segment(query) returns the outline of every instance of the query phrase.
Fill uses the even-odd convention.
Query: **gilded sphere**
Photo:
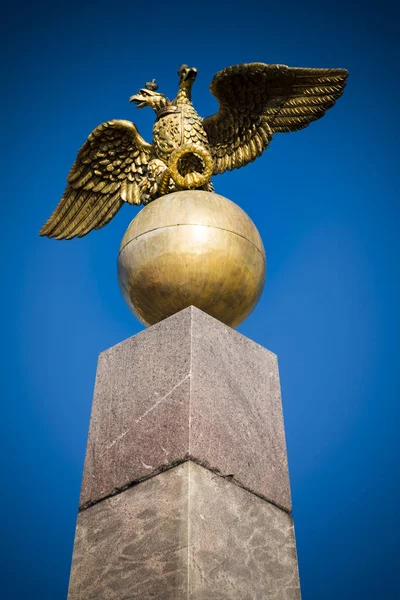
[[[204,191],[185,190],[162,196],[142,209],[130,224],[122,240],[118,260],[118,279],[125,300],[132,311],[144,325],[151,325],[189,306],[193,305],[228,325],[234,327],[241,323],[249,314],[258,302],[264,286],[266,258],[261,238],[252,221],[242,209],[231,201],[217,194]]]

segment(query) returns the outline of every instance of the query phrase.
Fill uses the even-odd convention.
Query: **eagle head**
[[[146,83],[145,88],[140,89],[138,93],[131,96],[129,101],[135,103],[137,108],[142,108],[148,106],[152,108],[156,111],[163,107],[169,102],[167,98],[162,94],[158,92],[158,86],[153,78],[152,82]]]
[[[188,65],[184,64],[180,66],[178,71],[179,81],[179,87],[191,87],[195,80],[197,75],[197,68],[190,68]]]

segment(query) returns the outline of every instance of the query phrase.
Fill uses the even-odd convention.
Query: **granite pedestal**
[[[300,600],[300,594],[294,536],[277,360],[274,354],[197,309],[191,306],[101,354],[99,359],[78,518],[68,600],[192,599],[197,600]]]

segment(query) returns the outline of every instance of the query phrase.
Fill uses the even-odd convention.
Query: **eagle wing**
[[[251,63],[228,67],[215,75],[209,89],[219,102],[219,112],[203,120],[203,124],[209,140],[214,161],[214,174],[241,167],[256,159],[268,146],[274,132],[294,132],[308,126],[311,122],[321,118],[343,93],[348,73],[345,69],[323,69],[291,68],[284,65],[269,65],[262,63]]]
[[[70,239],[74,237],[82,237],[94,229],[100,229],[112,219],[125,201],[131,204],[140,204],[141,200],[138,185],[147,172],[147,166],[153,151],[153,146],[149,144],[140,136],[136,127],[133,123],[123,120],[111,120],[100,125],[92,132],[81,148],[67,178],[67,186],[57,207],[40,231],[40,235],[62,239]]]

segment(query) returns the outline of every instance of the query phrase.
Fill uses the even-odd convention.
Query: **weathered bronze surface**
[[[137,317],[146,325],[151,325],[191,305],[195,306],[231,326],[235,326],[245,319],[257,303],[263,288],[265,277],[265,253],[260,236],[254,224],[241,208],[229,200],[211,192],[190,190],[165,195],[147,206],[133,219],[122,240],[118,263],[118,278],[125,300]]]
[[[300,130],[322,117],[342,94],[348,73],[343,69],[308,69],[258,63],[251,63],[229,67],[217,73],[212,81],[210,89],[220,103],[219,112],[203,120],[192,106],[191,89],[198,71],[183,64],[179,71],[179,92],[172,102],[158,91],[154,80],[129,99],[139,107],[150,106],[156,113],[152,144],[147,143],[139,134],[134,124],[123,120],[109,121],[98,126],[90,135],[80,150],[68,177],[68,183],[59,205],[41,230],[40,234],[59,239],[85,235],[94,229],[99,229],[109,222],[125,202],[132,204],[145,204],[169,192],[185,189],[201,189],[213,192],[211,176],[243,166],[259,157],[268,146],[273,134]]]

